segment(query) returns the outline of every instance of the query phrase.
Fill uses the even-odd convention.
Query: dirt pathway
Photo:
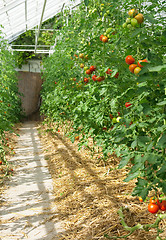
[[[0,205],[0,240],[17,240],[25,239],[34,240],[53,240],[60,239],[60,234],[63,230],[57,216],[56,207],[54,203],[52,179],[48,169],[47,163],[42,152],[41,144],[37,132],[37,128],[34,122],[25,122],[20,129],[20,134],[17,146],[15,150],[16,154],[10,161],[16,168],[7,188],[4,193],[1,200],[2,205]]]

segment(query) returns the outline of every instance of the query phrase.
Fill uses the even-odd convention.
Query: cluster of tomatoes
[[[164,200],[160,201],[159,199],[155,197],[151,197],[150,200],[149,204],[148,205],[148,211],[153,214],[156,214],[159,210],[164,211],[166,211],[166,200]],[[139,198],[140,202],[143,202],[143,200],[140,196]]]
[[[125,58],[125,62],[129,65],[129,69],[131,73],[135,73],[133,74],[138,75],[139,73],[142,69],[143,65],[141,65],[141,62],[149,62],[146,60],[148,59],[138,60],[137,64],[135,64],[135,59],[130,55],[129,55]]]
[[[127,18],[125,23],[123,25],[124,28],[128,28],[131,29],[137,27],[139,27],[139,24],[143,23],[144,19],[144,18],[143,14],[139,13],[138,12],[136,9],[131,9],[131,11],[130,9],[128,13],[129,17],[130,18]]]
[[[108,42],[108,37],[102,34],[101,36],[100,34],[100,41],[102,41],[104,43]]]
[[[161,202],[157,199],[153,197],[151,199],[150,197],[150,202],[148,206],[148,210],[149,212],[154,214],[156,213],[160,210],[162,211],[166,211],[166,200],[162,200]]]

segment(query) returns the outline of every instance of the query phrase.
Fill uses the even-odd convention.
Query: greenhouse
[[[34,240],[96,240],[119,239],[142,240],[166,240],[166,51],[166,4],[164,0],[116,0],[0,0],[0,188],[0,239],[5,240],[25,239]]]

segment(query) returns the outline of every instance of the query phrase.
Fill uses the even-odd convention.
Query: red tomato
[[[102,42],[106,43],[107,41],[108,43],[108,37],[107,36],[103,36],[102,38]]]
[[[89,68],[87,71],[86,69],[86,74],[90,75],[92,73]]]
[[[139,63],[144,62],[148,62],[147,59],[143,59],[145,60],[139,60],[137,64],[138,64],[139,67],[144,67]]]
[[[95,79],[99,82],[103,81],[102,80],[102,76],[101,78],[100,76]]]
[[[113,115],[111,114],[109,114],[109,116],[112,120],[113,119]]]
[[[125,104],[126,108],[130,107],[132,104],[130,102],[126,102]]]
[[[134,69],[138,66],[135,64],[130,64],[129,67],[130,72],[134,73]]]
[[[100,39],[102,42],[102,39],[104,35],[102,35],[104,34],[100,35]]]
[[[91,67],[90,65],[90,71],[92,72],[96,70],[96,67],[92,65]]]
[[[89,79],[85,77],[84,80],[85,83],[88,83],[89,81]]]
[[[108,68],[109,69],[105,72],[110,75],[112,74],[112,70]]]
[[[153,203],[149,203],[148,207],[148,211],[153,214],[157,213],[159,210],[159,206],[157,204]]]
[[[57,82],[54,83],[57,84]]]
[[[162,200],[162,202],[160,204],[160,208],[162,211],[166,211],[166,200]]]
[[[2,165],[2,161],[0,161],[0,165]]]
[[[134,63],[135,61],[135,59],[130,55],[129,55],[125,58],[125,62],[129,65]]]
[[[139,197],[139,201],[142,202],[143,202],[143,201],[142,197]]]
[[[92,78],[93,81],[96,81],[97,76],[95,75],[93,75]]]
[[[118,78],[119,74],[119,72],[117,72],[114,77],[117,78]]]

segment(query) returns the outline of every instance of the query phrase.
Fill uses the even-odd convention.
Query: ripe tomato
[[[144,66],[139,63],[144,62],[148,62],[147,59],[143,59],[145,60],[139,60],[138,63],[137,63],[140,68],[142,68]]]
[[[130,64],[129,67],[130,72],[134,73],[134,69],[138,66],[135,64]]]
[[[96,67],[92,65],[93,66],[89,66],[91,67],[89,68],[91,72],[95,71],[96,69]]]
[[[155,197],[151,197],[150,199],[150,203],[156,204],[157,203],[158,205],[158,199]]]
[[[96,81],[101,82],[102,80],[102,76],[101,78],[100,76],[96,78]]]
[[[76,81],[76,78],[73,78],[73,81]]]
[[[119,72],[117,72],[114,77],[117,78],[118,78],[119,74]]]
[[[56,84],[57,84],[56,80],[55,83]]]
[[[139,24],[143,23],[144,19],[144,18],[143,14],[139,13],[135,16],[135,18]]]
[[[84,80],[85,83],[88,83],[89,81],[89,79],[85,77]]]
[[[112,70],[108,68],[106,72],[107,74],[111,75],[112,74]]]
[[[142,197],[139,197],[139,201],[142,202],[143,202],[143,201]]]
[[[113,119],[113,115],[111,114],[109,114],[109,116],[112,120]]]
[[[84,64],[82,62],[80,65],[80,68],[84,68]]]
[[[166,211],[166,200],[162,200],[162,202],[160,204],[160,208],[162,211]]]
[[[95,75],[93,75],[92,78],[93,81],[96,81],[97,76]]]
[[[102,38],[102,42],[106,43],[107,41],[108,43],[108,37],[107,36],[103,36]]]
[[[84,58],[84,54],[82,53],[78,55],[80,56],[79,57],[83,59]]]
[[[125,58],[125,62],[129,65],[134,63],[135,61],[135,59],[130,55],[129,55]]]
[[[130,10],[129,10],[128,14],[130,17],[134,17],[138,12],[136,9],[132,9]]]
[[[86,69],[86,74],[90,75],[92,73],[89,68],[87,71]]]
[[[79,140],[79,136],[77,136],[76,135],[75,140]]]
[[[149,203],[148,207],[148,211],[153,214],[157,213],[159,210],[159,206],[157,204],[153,203]]]
[[[132,104],[130,102],[126,102],[125,104],[126,108],[130,107]]]
[[[141,70],[141,68],[140,67],[136,67],[134,70],[134,74],[137,75],[138,75],[138,74]]]
[[[2,161],[0,161],[0,165],[2,165]]]
[[[104,35],[102,35],[104,34],[100,35],[100,39],[102,42],[102,39]]]

